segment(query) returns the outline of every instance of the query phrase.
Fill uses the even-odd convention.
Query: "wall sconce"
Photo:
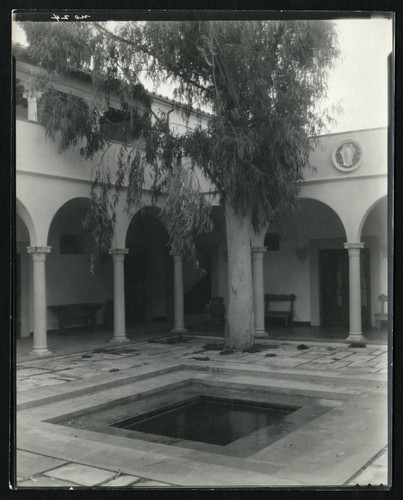
[[[308,255],[308,248],[306,247],[296,247],[295,249],[298,260],[302,263],[307,259]]]

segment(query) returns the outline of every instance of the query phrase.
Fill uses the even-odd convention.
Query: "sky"
[[[387,56],[393,49],[393,21],[380,16],[369,19],[347,19],[335,21],[339,41],[340,57],[336,62],[334,69],[330,70],[328,81],[328,96],[321,106],[331,109],[332,105],[340,105],[343,110],[341,114],[332,113],[337,122],[328,129],[331,133],[387,126]],[[24,43],[24,38],[23,30],[13,23],[13,41]],[[169,88],[158,89],[160,94],[171,98]]]
[[[387,126],[387,56],[393,49],[393,24],[391,20],[378,18],[365,20],[340,20],[336,22],[341,55],[335,65],[334,69],[330,71],[328,81],[328,93],[327,106],[340,103],[343,109],[343,113],[335,117],[338,123],[332,128],[332,132],[337,132]]]

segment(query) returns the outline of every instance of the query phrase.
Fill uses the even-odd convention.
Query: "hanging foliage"
[[[321,116],[317,112],[318,101],[325,95],[327,70],[338,53],[336,35],[331,22],[305,21],[204,21],[200,22],[181,22],[147,23],[141,26],[123,25],[120,35],[143,47],[153,58],[148,70],[151,77],[163,73],[175,81],[177,96],[186,102],[209,105],[214,112],[207,130],[195,130],[188,134],[187,154],[198,163],[220,192],[223,202],[227,197],[236,210],[244,212],[252,206],[254,213],[260,212],[271,218],[274,211],[284,210],[294,204],[303,170],[307,166],[311,146],[310,137],[324,131],[331,118],[326,112]]]
[[[245,211],[250,207],[271,217],[274,212],[293,205],[311,147],[310,136],[323,132],[330,117],[326,113],[319,117],[316,103],[325,95],[327,70],[338,53],[335,30],[330,22],[306,21],[202,21],[198,22],[178,22],[116,23],[113,34],[104,23],[24,23],[31,57],[42,67],[60,74],[73,70],[90,73],[94,92],[93,105],[83,104],[76,96],[62,96],[53,90],[44,93],[41,117],[50,138],[54,138],[56,131],[60,131],[60,150],[75,146],[82,138],[87,141],[81,152],[87,159],[108,146],[101,123],[107,119],[103,108],[94,104],[102,96],[104,108],[108,109],[111,92],[119,97],[122,110],[128,113],[128,125],[121,141],[127,144],[140,138],[148,165],[153,169],[155,194],[159,195],[166,187],[164,176],[180,151],[165,118],[152,113],[150,98],[140,81],[139,75],[148,76],[157,84],[169,78],[175,85],[175,95],[188,106],[207,105],[214,111],[207,130],[196,128],[188,133],[185,146],[188,155],[203,171],[220,193],[223,203],[227,197],[236,210]],[[137,171],[142,161],[130,153],[127,157],[127,172],[133,169],[137,172],[130,180],[142,181]],[[119,179],[121,185],[125,169],[120,168]],[[130,196],[129,201],[137,200],[138,196]]]
[[[164,204],[163,213],[166,217],[170,245],[172,253],[191,256],[192,260],[196,263],[196,252],[195,241],[196,237],[204,232],[213,230],[213,226],[210,217],[211,206],[205,196],[192,186],[192,180],[191,171],[179,164],[172,175],[168,178],[167,187],[168,195]]]
[[[262,21],[122,22],[111,26],[106,23],[25,23],[30,55],[35,63],[55,75],[79,74],[91,82],[92,95],[83,102],[72,96],[60,96],[50,89],[42,95],[40,116],[50,138],[59,138],[60,150],[80,145],[81,154],[98,162],[92,193],[93,203],[89,224],[100,243],[102,223],[106,226],[105,239],[112,234],[110,230],[119,196],[125,189],[129,213],[140,205],[146,176],[151,180],[152,200],[163,202],[171,249],[194,256],[193,236],[210,229],[208,198],[201,195],[197,179],[199,174],[206,177],[225,208],[228,259],[229,297],[226,340],[229,347],[248,348],[253,342],[253,322],[249,230],[261,231],[280,211],[292,209],[295,204],[312,145],[311,137],[324,132],[331,118],[327,112],[318,113],[318,104],[326,93],[327,72],[338,54],[336,32],[331,21]],[[192,125],[185,134],[178,134],[169,123],[169,114],[156,113],[141,81],[148,77],[156,86],[168,80],[174,87],[174,95],[180,102],[184,120],[190,119],[192,109],[204,105],[211,113],[208,123]],[[109,154],[112,142],[105,131],[108,121],[121,150],[117,155]],[[110,110],[112,100],[118,98],[122,120],[118,121]],[[233,338],[232,329],[240,339]]]
[[[182,144],[170,129],[167,115],[152,110],[152,100],[138,79],[139,64],[144,64],[144,57],[141,52],[132,50],[123,44],[101,33],[90,24],[71,23],[66,27],[43,22],[39,30],[38,23],[23,23],[29,42],[29,55],[38,66],[50,72],[44,80],[42,71],[33,76],[31,85],[40,85],[41,95],[38,108],[38,121],[44,126],[46,135],[50,140],[57,141],[60,155],[69,149],[78,147],[83,158],[96,162],[91,193],[91,205],[84,222],[86,228],[92,235],[91,269],[94,269],[95,257],[111,244],[119,199],[123,192],[126,197],[126,209],[130,215],[142,207],[145,174],[151,178],[152,203],[163,202],[164,214],[168,222],[170,247],[172,251],[179,251],[196,261],[196,254],[192,236],[211,229],[208,202],[192,186],[192,182],[188,182],[193,170],[182,171]],[[71,75],[91,81],[93,92],[85,97],[63,92],[57,84],[58,75]],[[119,99],[119,109],[111,107],[111,97]],[[184,174],[188,180],[182,184]],[[183,211],[184,203],[186,208],[186,215]]]

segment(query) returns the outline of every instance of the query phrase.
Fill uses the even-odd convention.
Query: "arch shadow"
[[[382,203],[387,200],[387,195],[384,195],[379,198],[367,209],[362,218],[358,229],[358,241],[360,241],[361,240],[362,232],[367,221],[369,217],[373,211],[377,207]]]
[[[16,201],[16,213],[18,214],[25,225],[28,231],[31,246],[37,246],[37,232],[32,218],[29,212],[22,202],[17,198]]]

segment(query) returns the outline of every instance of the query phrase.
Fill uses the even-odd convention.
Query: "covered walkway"
[[[67,330],[65,332],[55,331],[48,333],[48,347],[50,352],[47,356],[56,356],[89,351],[101,347],[110,347],[114,332],[110,329],[102,329],[102,327],[94,328],[79,328]],[[286,328],[279,326],[274,326],[269,328],[267,336],[257,338],[258,342],[264,338],[270,340],[324,342],[346,342],[347,332],[342,328],[331,328],[304,326],[290,326]],[[178,336],[171,332],[172,325],[168,322],[142,324],[127,329],[127,338],[132,342]],[[191,320],[187,335],[192,336],[212,337],[223,338],[223,329],[217,329],[206,316],[200,321]],[[16,357],[18,362],[32,359],[32,338],[21,338],[16,340]],[[374,328],[364,329],[365,343],[387,345],[388,341],[388,335],[386,330],[378,330]]]

